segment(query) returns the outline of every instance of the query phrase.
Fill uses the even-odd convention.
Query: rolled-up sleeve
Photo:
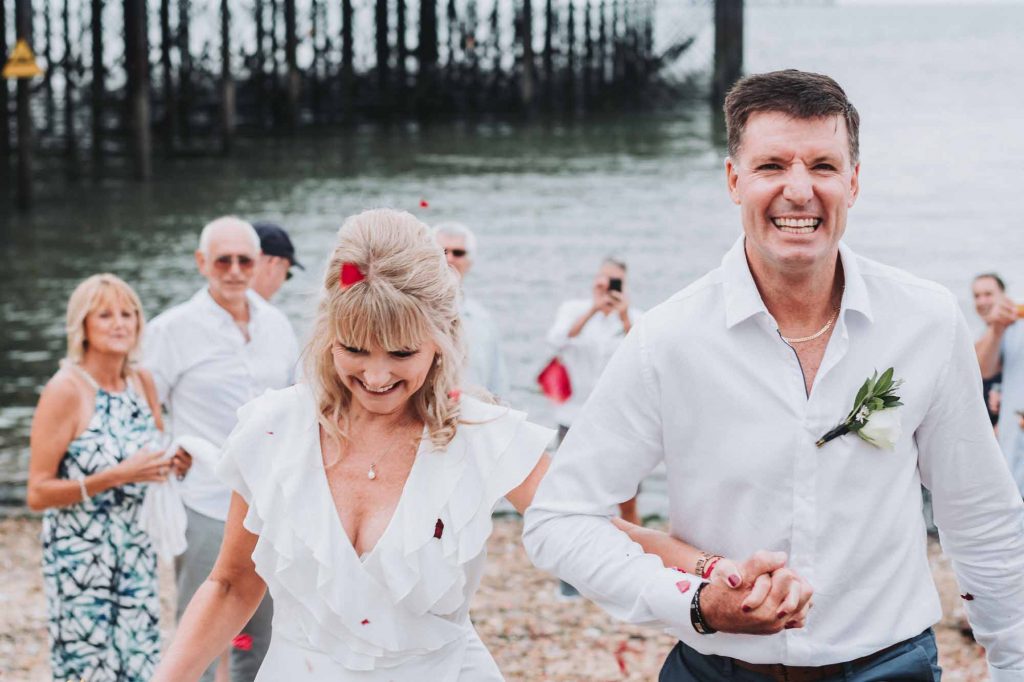
[[[535,566],[560,576],[615,617],[628,622],[674,628],[690,627],[689,605],[700,579],[665,567],[659,557],[643,553],[643,549],[610,522],[618,504],[635,496],[640,482],[663,458],[656,380],[644,363],[643,326],[637,325],[614,356],[560,449],[525,515],[524,544]]]
[[[981,394],[981,378],[967,323],[953,301],[951,347],[948,361],[942,370],[933,402],[916,435],[922,480],[932,493],[935,519],[944,552],[951,558],[976,639],[986,648],[993,681],[1024,681],[1024,506],[990,426]]]

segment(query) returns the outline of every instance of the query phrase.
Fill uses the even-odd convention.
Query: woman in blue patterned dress
[[[139,526],[138,515],[147,482],[163,481],[172,468],[181,475],[188,463],[180,460],[167,461],[161,452],[152,449],[162,427],[153,380],[147,371],[132,367],[144,323],[140,300],[130,287],[114,275],[102,274],[90,277],[77,287],[67,305],[68,358],[41,393],[33,422],[27,500],[30,508],[43,511],[43,569],[48,608],[53,680],[94,682],[148,680],[158,659],[160,642],[156,558],[147,535]]]

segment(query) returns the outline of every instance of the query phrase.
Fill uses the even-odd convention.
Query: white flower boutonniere
[[[819,448],[834,439],[852,432],[876,447],[887,449],[893,449],[901,434],[901,415],[897,408],[903,404],[895,391],[902,385],[903,380],[893,380],[894,368],[890,367],[879,376],[877,371],[862,385],[856,396],[852,410],[840,424],[821,437],[816,443]]]

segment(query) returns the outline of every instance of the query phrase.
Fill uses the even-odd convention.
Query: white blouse
[[[468,618],[469,603],[482,575],[494,505],[529,475],[552,437],[551,431],[526,421],[526,414],[463,396],[458,431],[445,450],[436,450],[427,437],[423,439],[393,517],[375,547],[363,557],[357,555],[338,517],[323,468],[315,403],[311,391],[303,384],[267,393],[239,409],[239,423],[227,441],[217,474],[245,499],[250,507],[243,526],[260,536],[252,557],[274,600],[273,638],[258,680],[397,680],[430,679],[434,682],[502,679]]]

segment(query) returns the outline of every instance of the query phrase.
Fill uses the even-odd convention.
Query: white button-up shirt
[[[747,264],[741,238],[716,269],[647,314],[638,322],[608,367],[541,484],[525,522],[525,545],[537,566],[556,573],[618,617],[662,626],[698,651],[759,663],[816,666],[852,660],[919,634],[941,618],[940,605],[928,564],[920,485],[930,488],[944,552],[951,557],[961,590],[975,598],[965,603],[978,641],[987,648],[994,680],[1024,680],[1024,507],[995,440],[981,399],[980,375],[967,326],[952,294],[939,286],[840,249],[846,284],[840,313],[809,397],[797,355],[780,335],[757,290]],[[687,610],[694,591],[674,588],[679,577],[608,523],[618,503],[635,495],[638,482],[663,460],[666,466],[672,534],[705,550],[743,560],[758,549],[787,551],[790,566],[815,586],[814,604],[805,627],[767,636],[695,633]],[[863,381],[891,366],[902,384],[902,434],[893,450],[878,449],[852,434],[816,448],[815,441],[845,418]]]
[[[498,328],[489,312],[476,300],[463,295],[460,304],[460,314],[463,324],[468,352],[466,372],[463,382],[466,386],[480,386],[496,396],[507,399],[509,391],[509,382],[507,369],[501,349],[501,341]]]
[[[554,408],[555,418],[560,425],[571,426],[580,410],[593,390],[602,372],[626,334],[621,318],[617,312],[606,314],[602,312],[595,313],[586,323],[576,337],[569,337],[568,333],[579,318],[586,314],[593,305],[592,299],[577,299],[564,302],[558,309],[555,320],[546,337],[547,343],[557,355],[568,373],[572,392],[568,400]],[[640,309],[629,307],[628,312],[631,324],[635,324],[642,314]]]
[[[238,408],[267,390],[287,387],[294,382],[298,352],[296,337],[286,316],[255,293],[247,292],[250,316],[248,327],[250,338],[248,343],[229,312],[216,303],[205,287],[189,300],[162,313],[146,326],[143,344],[143,365],[152,372],[161,402],[166,406],[169,416],[169,431],[174,437],[197,436],[220,448],[236,424]],[[197,512],[221,521],[226,519],[232,493],[208,466],[195,459],[183,483],[182,494],[184,503]]]

